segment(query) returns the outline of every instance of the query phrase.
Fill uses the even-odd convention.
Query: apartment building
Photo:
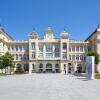
[[[10,52],[13,56],[14,61],[16,61],[16,66],[15,70],[22,70],[26,72],[29,72],[30,74],[36,72],[45,73],[43,72],[56,73],[63,73],[64,71],[65,70],[69,72],[77,72],[75,71],[81,72],[85,72],[85,61],[87,50],[88,52],[89,43],[91,43],[93,42],[89,42],[91,36],[84,41],[82,41],[74,40],[70,39],[70,35],[65,30],[60,33],[60,36],[57,40],[54,35],[54,30],[50,27],[46,28],[44,32],[44,37],[42,40],[38,35],[38,33],[34,30],[30,33],[29,33],[28,37],[29,37],[27,41],[17,41],[7,34],[1,26],[0,28],[0,55],[3,55],[6,51]],[[99,46],[100,45],[98,41],[98,48]],[[100,29],[96,29],[99,30],[100,32]],[[93,46],[91,44],[89,45]],[[96,51],[99,52],[99,50]],[[98,36],[100,37],[99,34]]]

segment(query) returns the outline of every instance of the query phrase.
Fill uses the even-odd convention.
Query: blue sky
[[[29,33],[35,28],[41,38],[43,38],[44,32],[44,30],[48,27],[52,27],[54,30],[55,36],[58,38],[60,34],[61,31],[65,28],[68,33],[70,33],[71,38],[78,40],[83,40],[91,34],[96,28],[99,23],[100,25],[100,0],[0,0],[0,22],[4,28],[6,32],[8,32],[14,39],[19,40],[26,40]]]

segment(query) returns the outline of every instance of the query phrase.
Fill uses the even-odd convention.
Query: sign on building
[[[94,56],[87,56],[86,59],[86,70],[87,78],[90,79],[94,79],[94,62],[95,64],[94,60]]]

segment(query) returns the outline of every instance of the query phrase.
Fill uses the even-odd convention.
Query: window
[[[60,53],[59,52],[55,52],[55,57],[60,57]]]
[[[16,51],[18,51],[18,45],[16,45]]]
[[[14,54],[12,54],[12,60],[14,60]]]
[[[52,58],[53,56],[53,54],[51,53],[46,53],[46,57],[48,58]]]
[[[10,51],[10,46],[8,46],[8,51]]]
[[[63,52],[63,58],[67,58],[67,52]]]
[[[64,64],[64,70],[66,70],[66,64]]]
[[[39,68],[43,68],[43,64],[40,63],[39,66]]]
[[[20,56],[20,60],[22,60],[22,54],[18,55]]]
[[[80,51],[83,52],[83,46],[80,46]]]
[[[58,69],[59,69],[59,64],[55,64],[55,68]]]
[[[75,55],[72,55],[72,60],[75,61]]]
[[[26,60],[26,54],[23,55],[23,60]]]
[[[76,60],[79,60],[79,55],[76,55]]]
[[[86,56],[84,56],[84,62],[86,60]]]
[[[80,60],[83,61],[84,59],[84,55],[80,55]]]
[[[31,46],[32,50],[35,50],[35,43],[31,43]]]
[[[29,60],[29,55],[27,55],[26,59]]]
[[[43,53],[39,53],[39,57],[43,57]]]
[[[52,52],[52,45],[51,44],[47,44],[46,47],[46,52]]]
[[[59,48],[60,48],[58,44],[55,45],[55,50],[53,51],[58,52],[59,52]]]
[[[22,51],[22,46],[19,46],[19,50]]]
[[[63,49],[67,49],[67,43],[63,43]]]
[[[75,46],[72,46],[72,51],[75,52]]]
[[[16,60],[18,60],[18,54],[16,54]]]
[[[10,47],[12,48],[12,51],[14,51],[14,46]]]
[[[69,46],[69,51],[71,51],[71,46]]]
[[[35,57],[35,52],[32,52],[32,59],[36,58]]]
[[[39,51],[42,52],[43,52],[43,45],[39,45]]]
[[[69,55],[69,60],[71,60],[71,55]]]
[[[79,46],[76,46],[76,51],[79,52]]]
[[[26,51],[30,50],[29,49],[29,46],[27,44],[26,46]]]

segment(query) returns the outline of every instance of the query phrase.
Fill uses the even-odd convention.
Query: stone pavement
[[[4,76],[0,76],[0,100],[100,100],[100,81],[96,80],[88,80],[83,77],[72,76],[68,75],[58,74],[34,74],[30,75],[26,74],[28,75],[20,75]]]

